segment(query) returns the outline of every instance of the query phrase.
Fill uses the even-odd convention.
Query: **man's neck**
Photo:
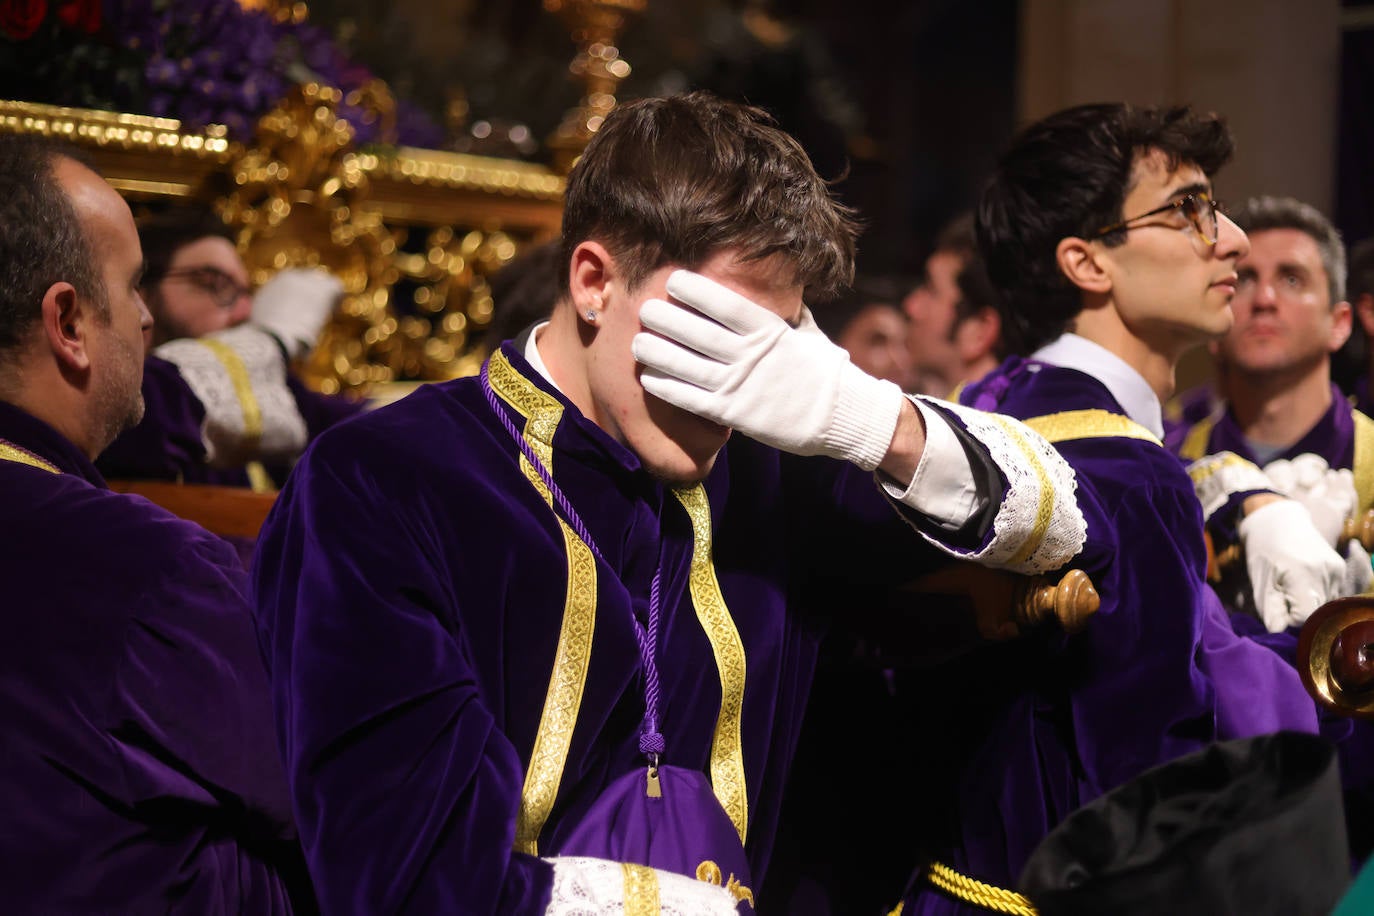
[[[1228,374],[1223,390],[1245,438],[1264,445],[1287,448],[1295,444],[1312,429],[1331,406],[1332,400],[1329,363],[1324,362],[1299,372],[1275,373],[1248,373],[1232,368]]]
[[[548,323],[536,331],[535,345],[550,379],[556,388],[576,406],[583,415],[604,428],[598,417],[599,412],[592,396],[588,375],[586,343],[581,338],[582,328],[569,308],[555,308]]]
[[[1161,403],[1167,402],[1175,389],[1175,369],[1182,352],[1181,346],[1177,352],[1166,351],[1153,346],[1131,332],[1120,320],[1114,307],[1106,306],[1081,312],[1072,327],[1073,332],[1113,353],[1142,376]]]
[[[55,369],[46,364],[31,362],[19,366],[13,378],[13,384],[3,386],[0,398],[51,427],[79,449],[92,461],[108,446],[109,441],[99,441],[88,427],[88,401]]]

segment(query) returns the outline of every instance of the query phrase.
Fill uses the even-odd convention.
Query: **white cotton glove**
[[[1245,517],[1238,527],[1256,607],[1269,632],[1279,632],[1290,626],[1302,624],[1317,607],[1341,594],[1346,574],[1346,564],[1315,527],[1307,510],[1297,501],[1285,499],[1265,504]]]
[[[1352,472],[1348,469],[1333,469],[1318,455],[1305,453],[1291,460],[1279,459],[1265,466],[1264,471],[1271,481],[1274,490],[1303,504],[1308,510],[1316,527],[1330,544],[1337,546],[1345,521],[1353,516],[1358,504],[1358,500]]]
[[[664,401],[787,452],[800,455],[830,455],[872,471],[888,453],[904,398],[897,385],[868,375],[850,363],[847,352],[825,338],[804,306],[799,327],[793,328],[778,315],[714,281],[689,271],[677,270],[667,279],[667,293],[691,308],[651,298],[641,305],[640,320],[647,330],[634,336],[634,357],[645,367],[641,379],[646,391]]]
[[[251,320],[274,335],[286,349],[288,357],[292,359],[305,354],[313,349],[323,328],[331,316],[343,292],[343,284],[339,278],[320,268],[287,268],[278,272],[259,289],[253,299]]]
[[[545,860],[554,866],[552,895],[544,916],[599,916],[643,911],[644,899],[626,902],[626,871],[622,863],[591,857],[555,857]],[[662,916],[738,916],[735,897],[724,888],[678,874],[657,870],[649,870],[656,887],[657,908],[653,911]],[[634,908],[626,903],[638,903]]]

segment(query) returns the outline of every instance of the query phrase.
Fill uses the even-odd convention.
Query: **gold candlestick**
[[[544,0],[545,10],[562,15],[571,27],[572,38],[580,50],[570,64],[571,74],[582,81],[586,90],[580,104],[566,113],[563,121],[546,143],[554,154],[554,167],[561,172],[567,172],[615,105],[618,85],[631,71],[630,64],[621,57],[616,42],[628,16],[643,11],[648,0]]]

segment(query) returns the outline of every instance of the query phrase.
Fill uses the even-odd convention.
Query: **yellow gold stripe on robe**
[[[0,442],[0,460],[21,464],[47,471],[54,474],[62,473],[56,466],[22,449],[5,442]]]
[[[595,625],[597,588],[596,564],[590,549],[559,515],[558,520],[564,539],[568,560],[567,590],[559,638],[549,684],[521,795],[514,848],[517,852],[538,855],[538,838],[556,800],[586,682]],[[493,390],[527,419],[523,438],[552,474],[552,439],[562,415],[562,405],[517,373],[499,350],[490,359],[488,373]],[[519,461],[524,475],[552,508],[551,493],[538,473],[522,454]]]
[[[1208,452],[1208,445],[1211,433],[1215,425],[1215,417],[1207,417],[1197,423],[1189,432],[1185,438],[1179,453],[1181,457],[1188,461],[1195,461],[1205,456]]]
[[[263,431],[263,423],[260,405],[254,393],[246,367],[238,353],[221,341],[209,339],[200,339],[196,341],[210,350],[224,367],[240,405],[244,421],[245,445],[250,449],[260,439]]]
[[[1374,420],[1357,410],[1352,409],[1352,418],[1354,422],[1354,433],[1353,476],[1358,499],[1358,511],[1356,517],[1361,517],[1374,506]]]
[[[646,866],[629,863],[622,863],[624,912],[626,916],[659,916],[661,911],[658,879],[653,869]]]
[[[1100,438],[1109,437],[1143,439],[1162,446],[1159,438],[1142,425],[1123,415],[1097,409],[1088,409],[1062,412],[1023,420],[1024,424],[1039,433],[1052,443],[1087,438]]]
[[[694,543],[689,580],[690,591],[698,618],[711,644],[719,675],[722,693],[721,706],[713,736],[710,764],[713,791],[744,842],[748,824],[748,801],[742,751],[742,710],[746,671],[745,651],[740,636],[724,599],[713,567],[711,519],[709,503],[703,486],[699,484],[689,489],[677,489],[672,492],[687,511],[693,527]]]
[[[1088,438],[1111,437],[1141,439],[1162,445],[1159,439],[1145,427],[1122,415],[1096,408],[1063,412],[1026,419],[1023,423],[1052,443]],[[1031,539],[1012,557],[1011,564],[1022,562],[1039,546],[1052,517],[1054,491],[1048,476],[1033,449],[1007,424],[1002,423],[1029,460],[1040,482],[1041,490],[1035,525]]]

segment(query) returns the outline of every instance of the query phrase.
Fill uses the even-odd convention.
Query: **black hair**
[[[1225,122],[1216,115],[1195,113],[1186,107],[1154,108],[1114,103],[1084,105],[1064,110],[1026,128],[1013,140],[984,191],[977,212],[976,228],[979,248],[1003,305],[1003,331],[1011,352],[1028,353],[1062,334],[1082,309],[1081,293],[1060,270],[1055,252],[1060,241],[1069,237],[1090,238],[1123,218],[1122,205],[1132,186],[1134,163],[1153,150],[1163,154],[1171,170],[1191,163],[1210,176],[1230,159],[1234,143]],[[1125,241],[1124,229],[1100,237],[1109,247]]]

